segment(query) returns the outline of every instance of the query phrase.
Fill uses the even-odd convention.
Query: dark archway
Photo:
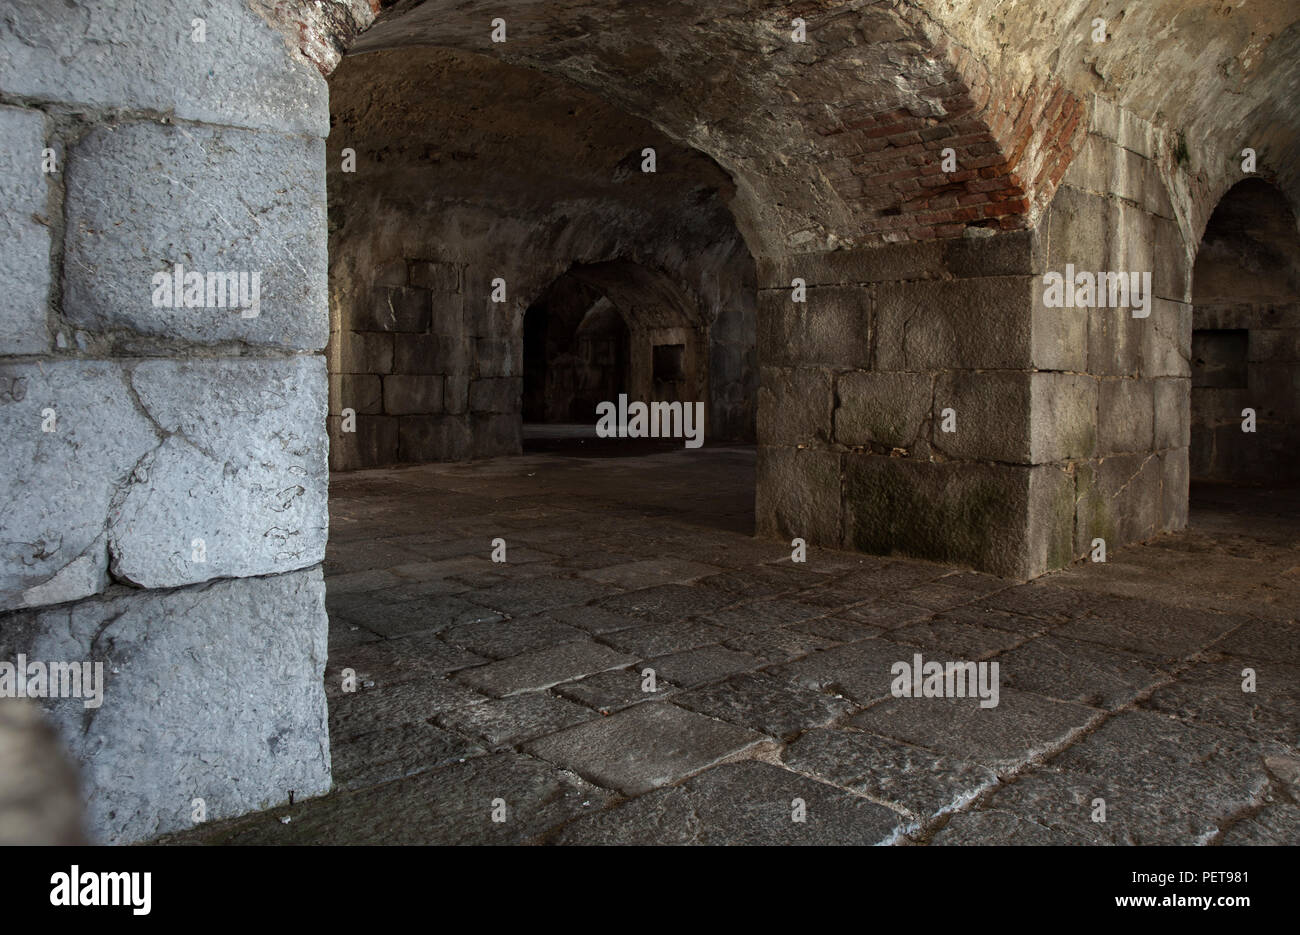
[[[1300,243],[1295,216],[1281,192],[1268,182],[1251,178],[1232,187],[1217,206],[1207,226],[1193,271],[1194,324],[1192,350],[1192,384],[1190,473],[1193,480],[1263,485],[1300,482],[1295,452],[1300,445]]]

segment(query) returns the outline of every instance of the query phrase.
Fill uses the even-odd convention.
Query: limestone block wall
[[[103,705],[88,709],[81,698],[42,698],[41,705],[78,763],[91,839],[126,843],[190,825],[200,797],[209,820],[324,792],[331,785],[323,674],[326,634],[321,570],[327,531],[326,367],[321,352],[328,335],[323,164],[328,112],[325,82],[240,0],[209,0],[184,8],[132,0],[111,4],[11,1],[0,23],[0,282],[6,297],[0,345],[0,501],[0,660],[103,663]],[[214,273],[244,274],[246,304],[221,299]],[[179,295],[168,295],[179,263]]]
[[[1094,99],[1088,136],[1040,225],[1047,269],[1060,272],[1070,263],[1078,271],[1151,272],[1152,296],[1148,318],[1133,317],[1132,308],[1040,309],[1038,315],[1059,317],[1072,336],[1057,349],[1056,368],[1079,374],[1096,398],[1093,445],[1065,461],[1075,476],[1074,557],[1088,556],[1093,539],[1104,539],[1108,548],[1186,526],[1187,516],[1192,312],[1190,298],[1192,248],[1188,241],[1184,211],[1170,196],[1170,178],[1181,172],[1173,148],[1151,125],[1100,99]]]

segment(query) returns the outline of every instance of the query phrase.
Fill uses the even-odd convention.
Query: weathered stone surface
[[[292,55],[282,36],[240,0],[209,0],[195,9],[165,8],[140,0],[106,6],[94,3],[75,3],[54,8],[33,0],[15,0],[0,32],[0,87],[10,94],[97,107],[140,108],[173,113],[183,119],[326,136],[329,128],[327,86],[315,68]],[[202,42],[196,42],[193,21],[198,16],[206,22]]]
[[[469,387],[469,409],[473,412],[512,413],[518,412],[522,382],[520,378],[492,378],[471,381]]]
[[[898,661],[910,661],[916,648],[880,639],[869,639],[816,652],[784,665],[767,668],[768,673],[798,688],[844,696],[862,706],[890,696],[891,668]]]
[[[428,290],[408,287],[386,287],[376,286],[371,295],[370,316],[358,321],[356,325],[382,332],[406,332],[423,333],[429,330],[431,322],[431,297]],[[394,339],[402,343],[409,338],[405,335]]]
[[[1093,456],[1096,440],[1097,382],[1083,375],[1052,373],[951,371],[940,376],[936,382],[932,418],[934,446],[949,456],[1023,464],[1039,464]],[[956,432],[942,432],[943,410],[953,409]]]
[[[791,738],[811,728],[826,726],[855,708],[848,700],[818,692],[793,688],[781,680],[762,674],[742,674],[715,685],[696,689],[677,696],[673,701],[682,707],[781,739]]]
[[[708,646],[676,653],[649,660],[646,665],[673,683],[684,688],[692,688],[713,682],[739,672],[749,671],[757,668],[763,663],[757,658],[747,653],[722,646]]]
[[[321,680],[325,664],[327,623],[321,572],[315,569],[286,575],[222,582],[169,592],[132,592],[125,589],[55,610],[22,612],[8,619],[0,636],[0,658],[13,659],[19,652],[34,660],[91,661],[103,663],[103,704],[87,710],[80,698],[49,699],[42,703],[65,744],[80,763],[89,834],[105,843],[126,843],[189,827],[193,798],[204,798],[209,818],[224,818],[286,802],[291,789],[299,800],[329,791],[330,771],[325,697]]]
[[[851,726],[997,769],[1013,768],[1064,742],[1099,716],[1100,711],[1077,704],[1056,701],[1030,693],[1004,688],[1000,690],[997,707],[983,708],[979,698],[892,698],[855,716],[848,722]]]
[[[329,379],[329,406],[331,412],[341,414],[343,409],[352,409],[357,416],[376,414],[383,412],[383,394],[380,376],[369,374],[330,374]],[[358,420],[357,429],[361,428]]]
[[[759,360],[765,366],[797,366],[826,365],[847,368],[863,368],[870,364],[871,306],[867,288],[826,286],[808,290],[805,302],[793,302],[791,290],[761,292],[759,298],[758,335]]]
[[[823,370],[762,367],[758,392],[758,423],[757,434],[760,444],[772,445],[827,444],[831,439],[831,413],[834,402],[829,372]]]
[[[1100,381],[1098,388],[1097,407],[1097,452],[1102,455],[1135,452],[1147,452],[1153,449],[1154,432],[1153,381],[1121,379]]]
[[[929,842],[931,846],[966,846],[979,845],[1042,846],[1087,845],[1091,842],[1070,832],[1049,828],[1027,817],[995,809],[957,813]]]
[[[0,371],[0,434],[5,440],[5,469],[0,474],[0,496],[8,505],[3,526],[3,549],[0,553],[0,606],[6,609],[70,601],[96,593],[107,585],[108,552],[105,531],[111,508],[141,457],[160,443],[157,428],[131,401],[126,370],[116,363],[77,360],[27,364],[4,364]],[[43,422],[54,430],[42,432]]]
[[[386,413],[393,415],[402,415],[440,413],[443,407],[443,378],[439,376],[420,376],[390,375],[383,378],[383,406]]]
[[[322,358],[307,356],[276,360],[145,360],[130,371],[131,390],[164,441],[134,466],[130,482],[116,491],[107,536],[114,575],[143,587],[171,587],[216,577],[257,575],[303,568],[323,560],[328,521],[324,367]]]
[[[1180,672],[1172,683],[1160,687],[1141,703],[1141,707],[1160,712],[1203,726],[1214,727],[1267,744],[1300,750],[1300,666],[1254,657],[1199,663],[1186,671]],[[1246,667],[1254,672],[1254,691],[1245,691]]]
[[[635,657],[590,641],[581,641],[518,656],[502,661],[464,671],[459,676],[465,683],[498,697],[547,688],[553,685],[610,669],[625,667],[637,661]]]
[[[0,354],[29,354],[45,352],[49,348],[48,315],[50,277],[50,244],[47,175],[42,172],[42,152],[45,147],[45,116],[40,111],[6,106],[0,108],[0,248],[6,260],[0,270],[0,292],[5,298],[0,310]]]
[[[463,737],[430,724],[425,722],[382,729],[364,734],[334,748],[333,765],[334,787],[338,790],[359,789],[433,769],[485,753],[484,747]]]
[[[1109,550],[1119,544],[1146,539],[1159,531],[1163,508],[1161,495],[1162,467],[1159,454],[1147,453],[1110,456],[1100,461],[1082,462],[1076,465],[1075,555],[1089,555],[1094,538],[1104,539]]]
[[[598,717],[596,711],[540,691],[491,700],[479,704],[462,706],[435,714],[437,722],[462,734],[479,737],[493,749],[517,745],[527,740],[549,734]]]
[[[619,650],[642,658],[673,653],[702,646],[720,643],[737,632],[696,620],[681,621],[641,626],[621,630],[603,636],[604,641]]]
[[[1115,716],[1039,770],[997,791],[991,799],[990,807],[1032,817],[1052,829],[1085,837],[1092,843],[1143,844],[1206,842],[1234,815],[1257,802],[1269,782],[1259,757],[1248,744],[1228,734],[1197,728],[1151,712],[1128,711]],[[1097,797],[1106,800],[1106,822],[1091,821]]]
[[[463,624],[448,628],[442,635],[448,642],[497,659],[505,658],[588,639],[587,633],[575,627],[541,615],[529,617],[496,620]]]
[[[468,372],[469,358],[467,342],[461,336],[438,333],[429,335],[417,334],[404,334],[395,336],[395,346],[394,371],[405,374],[462,374]]]
[[[1030,361],[1033,292],[1039,281],[1017,276],[941,282],[898,283],[880,287],[877,300],[878,318],[874,366],[886,371],[916,371],[995,368],[1028,369]]]
[[[851,731],[818,729],[810,731],[791,745],[782,758],[793,769],[816,776],[833,784],[890,804],[917,821],[964,804],[980,792],[995,785],[997,777],[992,770],[963,758],[938,755],[918,747],[870,734]]]
[[[720,766],[673,788],[660,790],[567,825],[552,842],[557,844],[618,845],[809,845],[813,844],[872,845],[890,840],[898,827],[897,815],[874,803],[767,763],[747,762]],[[793,821],[795,799],[803,801],[803,821]]]
[[[68,154],[63,309],[68,319],[91,331],[109,332],[119,329],[204,343],[227,341],[305,350],[323,349],[328,337],[323,147],[319,140],[228,128],[184,127],[137,122],[93,129]],[[155,290],[154,274],[173,274],[177,263],[190,273],[248,272],[250,297],[255,297],[250,275],[259,273],[258,313],[253,318],[237,307],[210,307],[205,287],[202,307],[155,306],[155,298],[177,298]]]
[[[1047,635],[1033,640],[999,657],[1002,681],[1008,687],[1066,701],[1112,710],[1130,702],[1137,696],[1169,677],[1168,673],[1145,659],[1128,654],[1115,652],[1102,646]]]
[[[436,715],[443,716],[459,708],[484,704],[487,698],[449,679],[438,677],[426,677],[366,690],[358,672],[358,691],[335,695],[330,702],[330,735],[335,743],[346,743],[356,737],[391,727],[425,723]]]
[[[764,742],[764,736],[678,708],[667,702],[638,705],[617,713],[526,744],[528,752],[572,770],[598,784],[633,796],[673,782]]]
[[[513,843],[532,840],[586,812],[601,808],[611,796],[570,773],[527,756],[506,752],[476,757],[370,788],[343,793],[204,829],[195,838],[211,844],[288,844],[307,842],[346,845],[439,845]],[[494,799],[504,800],[504,821],[493,821]]]
[[[602,714],[608,714],[633,704],[663,699],[677,693],[677,687],[655,676],[653,691],[647,690],[646,668],[634,667],[629,669],[610,670],[556,686],[554,690],[559,695],[594,708]]]
[[[1026,579],[1069,561],[1074,505],[1068,474],[1051,466],[1023,467],[951,462],[938,463],[852,454],[845,456],[844,547],[880,554],[901,552],[938,561],[959,562],[999,575]]]
[[[331,347],[338,349],[338,372],[354,374],[386,374],[394,371],[394,335],[381,333],[349,331],[331,334]]]
[[[759,448],[755,514],[759,534],[767,538],[804,538],[808,543],[833,546],[839,546],[840,456],[834,452],[763,446]]]
[[[922,429],[930,413],[930,405],[934,392],[932,376],[928,374],[856,372],[839,376],[836,383],[834,422],[834,440],[843,445],[865,445],[872,442],[892,448],[912,449],[922,438]]]

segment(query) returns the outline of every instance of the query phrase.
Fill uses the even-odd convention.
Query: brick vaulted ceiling
[[[757,253],[774,254],[957,236],[969,225],[1014,229],[1035,224],[1082,139],[1093,93],[1154,122],[1163,136],[1163,159],[1187,196],[1189,234],[1197,234],[1232,177],[1236,154],[1244,145],[1257,149],[1262,171],[1278,179],[1293,198],[1300,193],[1296,142],[1300,137],[1300,6],[1289,0],[916,0],[804,0],[787,4],[752,0],[400,0],[393,4],[356,0],[251,0],[326,74],[341,56],[418,45],[452,48],[536,69],[572,82],[655,125],[665,136],[713,157],[736,181],[735,213]],[[494,17],[506,19],[508,42],[493,43],[489,34]],[[939,153],[947,146],[956,150],[958,171],[942,172]],[[792,41],[791,21],[806,20],[807,42]],[[1105,19],[1105,42],[1093,40],[1097,17]]]

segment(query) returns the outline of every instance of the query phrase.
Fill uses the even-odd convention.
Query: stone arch
[[[1294,455],[1300,438],[1300,236],[1295,213],[1282,191],[1264,179],[1246,179],[1230,187],[1209,217],[1193,271],[1193,310],[1191,440],[1191,473],[1192,479],[1252,484],[1285,483],[1300,479]],[[1254,412],[1254,431],[1244,431],[1246,409]]]
[[[698,304],[666,274],[628,261],[614,260],[591,264],[576,264],[552,281],[529,306],[525,316],[543,315],[547,321],[547,380],[553,391],[545,421],[595,422],[595,403],[615,400],[619,391],[635,401],[701,401],[709,411],[724,402],[712,399],[709,363],[709,327]],[[623,363],[625,370],[617,380],[602,379],[595,361],[581,354],[578,341],[583,326],[600,314],[612,315],[623,323],[626,333]],[[745,373],[719,374],[719,381],[744,380]],[[525,399],[529,396],[530,375],[524,372]],[[591,396],[593,386],[601,386],[605,395]],[[524,350],[525,361],[531,356],[526,342]]]

